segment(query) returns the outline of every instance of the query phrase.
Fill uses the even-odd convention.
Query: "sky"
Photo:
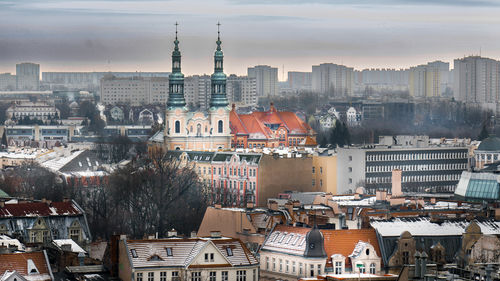
[[[404,68],[437,60],[448,61],[453,68],[453,59],[478,54],[500,60],[500,0],[268,0],[147,0],[143,1],[91,0],[0,0],[0,72],[15,72],[15,64],[21,62],[40,63],[42,72],[47,71],[171,71],[170,59],[175,33],[175,22],[179,22],[179,35],[183,71],[186,75],[213,73],[213,55],[217,33],[216,23],[220,20],[222,46],[225,57],[225,72],[246,76],[247,67],[262,64],[278,67],[280,81],[288,71],[311,71],[311,66],[326,62],[342,64],[358,69],[371,68]]]

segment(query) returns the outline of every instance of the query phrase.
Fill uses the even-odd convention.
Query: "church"
[[[211,95],[210,106],[207,112],[192,112],[187,108],[184,96],[184,76],[181,70],[181,53],[179,49],[179,42],[176,29],[176,36],[174,42],[174,49],[172,53],[172,72],[169,78],[169,89],[167,106],[165,114],[164,145],[164,149],[169,150],[187,150],[210,151],[231,149],[231,133],[229,123],[230,110],[228,100],[226,94],[226,75],[223,71],[223,53],[221,47],[220,30],[218,30],[217,46],[214,57],[214,72],[211,76]]]

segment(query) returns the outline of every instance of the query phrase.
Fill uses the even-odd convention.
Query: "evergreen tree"
[[[4,128],[4,130],[1,141],[1,145],[5,148],[7,148],[8,147],[8,143],[6,135],[6,131]]]

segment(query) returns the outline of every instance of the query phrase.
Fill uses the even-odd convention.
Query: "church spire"
[[[186,103],[184,97],[184,76],[181,71],[181,54],[179,50],[178,31],[178,22],[175,23],[176,29],[176,33],[174,43],[174,49],[172,53],[172,71],[169,77],[169,94],[167,104],[167,108],[170,109],[182,107],[186,107]]]
[[[216,42],[217,46],[214,57],[214,72],[211,77],[211,99],[210,106],[211,108],[226,107],[229,105],[226,95],[226,76],[223,71],[223,53],[221,48],[220,31],[220,23],[217,23],[218,31],[218,37]]]

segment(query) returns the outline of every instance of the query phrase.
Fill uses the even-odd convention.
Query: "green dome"
[[[500,151],[500,138],[499,138],[495,136],[491,136],[481,141],[481,142],[477,150],[482,151]]]

